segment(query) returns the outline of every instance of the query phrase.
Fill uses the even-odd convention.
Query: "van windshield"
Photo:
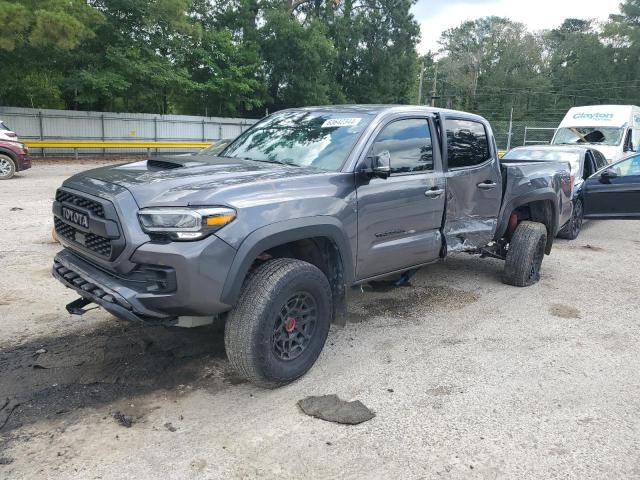
[[[567,127],[563,128],[559,128],[551,144],[558,145],[593,144],[615,146],[620,145],[624,132],[624,128],[608,127]]]

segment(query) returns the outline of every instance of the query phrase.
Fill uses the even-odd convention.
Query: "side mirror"
[[[615,169],[613,168],[607,168],[607,169],[603,171],[600,175],[600,181],[603,183],[609,183],[610,180],[617,177],[618,175]]]
[[[378,177],[383,179],[387,179],[390,175],[391,170],[390,163],[390,154],[388,151],[384,151],[379,154],[372,157],[372,171],[374,175]]]

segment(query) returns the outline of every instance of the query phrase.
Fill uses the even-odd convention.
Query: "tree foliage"
[[[597,103],[640,103],[640,0],[625,0],[606,23],[569,18],[552,31],[530,32],[524,25],[505,18],[491,17],[468,21],[441,34],[441,51],[418,57],[419,26],[410,11],[415,0],[0,0],[0,104],[33,107],[217,115],[262,116],[265,112],[300,105],[339,103],[415,103],[418,99],[420,70],[423,78],[421,102],[478,112],[492,119],[504,119],[513,108],[516,118],[558,119],[571,105]],[[429,98],[435,81],[435,98]]]
[[[508,118],[513,107],[515,118],[557,121],[573,105],[605,104],[640,104],[640,0],[626,0],[621,5],[619,14],[611,15],[610,20],[603,24],[581,19],[566,19],[558,28],[541,32],[529,32],[524,25],[505,18],[489,17],[467,22],[442,34],[439,56],[430,55],[438,67],[438,105],[475,111],[492,119]],[[425,71],[427,80],[432,79],[436,72],[432,68]]]
[[[8,27],[0,32],[0,104],[102,110],[221,115],[261,115],[266,111],[293,106],[347,102],[408,102],[415,76],[418,25],[410,13],[411,0],[165,0],[0,0],[0,17]]]

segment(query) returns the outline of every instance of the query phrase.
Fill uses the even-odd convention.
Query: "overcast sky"
[[[457,26],[464,21],[491,15],[506,17],[525,24],[532,30],[537,30],[559,26],[565,18],[576,18],[606,20],[611,13],[619,13],[618,6],[622,0],[419,0],[413,8],[414,15],[421,25],[422,41],[419,47],[419,53],[425,53],[429,50],[437,51],[439,47],[437,42],[443,30]]]

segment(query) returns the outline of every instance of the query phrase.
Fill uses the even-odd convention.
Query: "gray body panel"
[[[504,195],[495,236],[496,241],[505,233],[511,212],[522,205],[538,201],[550,201],[554,206],[554,225],[550,234],[554,238],[559,229],[570,219],[572,211],[570,180],[570,173],[567,165],[563,162],[530,162],[502,161],[504,172],[505,184],[503,185]]]
[[[100,168],[80,173],[64,182],[63,189],[90,198],[98,198],[114,206],[125,245],[120,256],[109,262],[72,241],[61,239],[66,251],[61,260],[70,267],[76,257],[84,272],[90,269],[113,275],[114,280],[141,265],[160,265],[174,269],[178,288],[173,292],[161,294],[120,291],[128,304],[140,307],[141,316],[153,311],[157,316],[210,315],[228,311],[236,301],[253,260],[264,251],[288,242],[315,237],[328,237],[338,248],[343,268],[345,285],[357,284],[371,278],[433,262],[442,256],[446,244],[450,251],[479,249],[504,234],[511,209],[530,201],[551,200],[557,209],[558,220],[568,209],[560,187],[563,164],[519,164],[500,167],[492,140],[492,157],[479,167],[448,171],[437,138],[437,121],[444,115],[481,121],[490,133],[488,122],[474,115],[421,107],[349,106],[345,107],[317,107],[321,109],[365,111],[377,115],[362,134],[338,172],[218,157],[164,157],[154,162],[146,161]],[[361,172],[364,159],[377,132],[390,120],[415,117],[428,118],[433,140],[434,170],[381,179]],[[154,242],[140,227],[136,213],[143,207],[229,206],[237,211],[237,218],[215,234],[195,242]],[[431,198],[424,194],[432,189],[443,190],[442,195]],[[476,184],[493,181],[496,188],[479,189]]]

